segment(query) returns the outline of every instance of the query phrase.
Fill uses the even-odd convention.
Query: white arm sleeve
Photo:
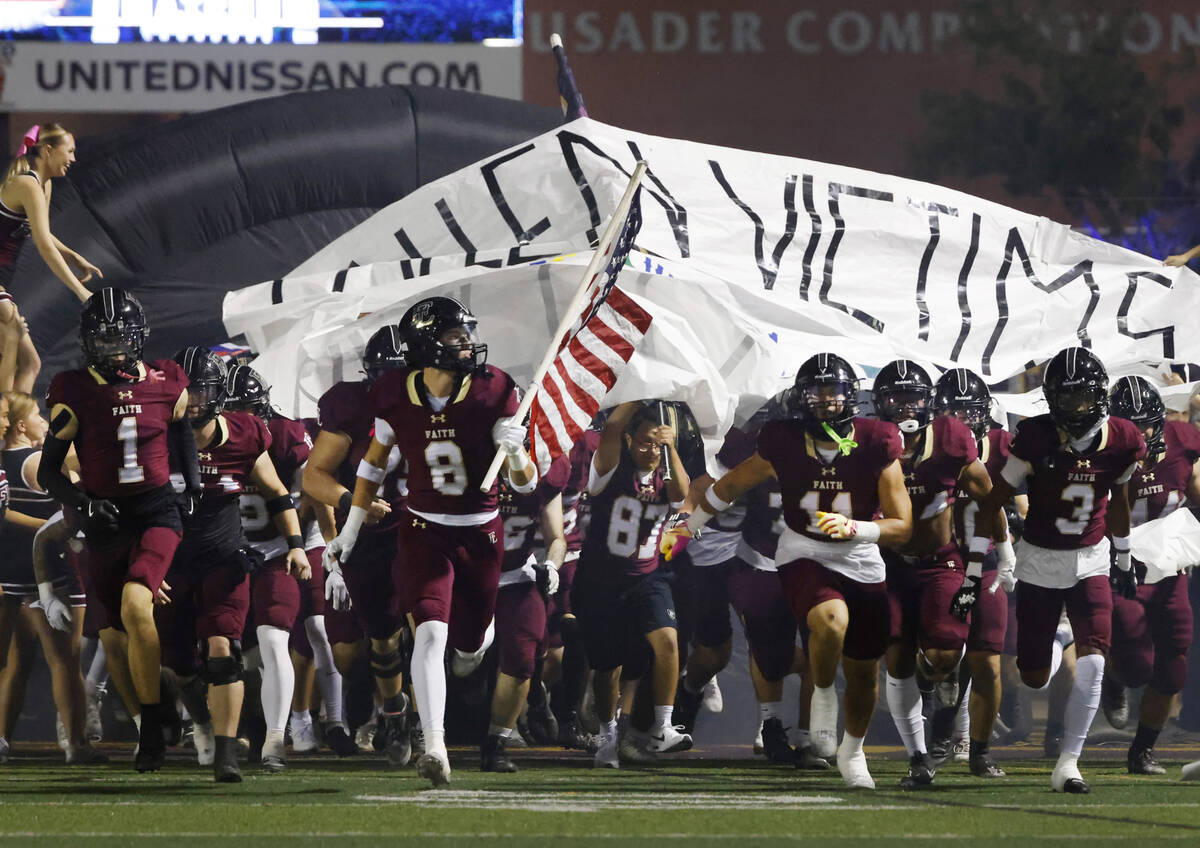
[[[1118,485],[1123,485],[1129,482],[1138,465],[1139,464],[1135,461],[1116,479],[1115,483]]]
[[[599,475],[596,469],[593,457],[589,472],[588,489],[588,493],[593,496],[598,495],[604,490],[616,471],[616,466],[604,475]]]
[[[396,438],[394,432],[386,420],[381,418],[375,418],[374,423],[374,439],[385,446],[391,446],[395,444]]]
[[[1001,473],[1002,478],[1011,486],[1015,489],[1021,485],[1032,470],[1032,465],[1026,461],[1014,455],[1010,455]]]

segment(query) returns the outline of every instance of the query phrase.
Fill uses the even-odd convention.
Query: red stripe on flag
[[[567,390],[575,404],[591,418],[599,409],[598,400],[582,388],[571,378],[561,357],[554,361],[554,366]],[[613,384],[606,382],[606,387],[610,389]]]
[[[599,312],[587,326],[590,331],[603,343],[611,349],[627,363],[634,351],[634,345],[618,332],[606,324]]]
[[[615,384],[617,376],[602,359],[597,356],[576,336],[571,341],[568,347],[570,353],[580,365],[593,375],[609,389]],[[561,358],[556,361],[561,363]]]
[[[562,397],[557,385],[550,379],[544,376],[539,386],[541,386],[540,393],[544,393],[549,396],[557,409],[560,417],[569,436],[570,433],[571,418],[566,411]]]
[[[647,331],[652,321],[652,316],[641,307],[618,287],[614,286],[609,295],[607,302],[614,310],[631,323],[644,335]]]
[[[553,457],[565,452],[552,425],[542,409],[540,400],[536,400],[533,406],[533,412],[532,419],[535,423],[537,432],[539,436],[549,449]]]

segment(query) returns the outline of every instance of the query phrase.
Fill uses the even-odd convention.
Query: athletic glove
[[[701,529],[711,517],[708,513],[698,509],[691,514],[683,513],[676,513],[669,517],[659,545],[659,550],[665,561],[669,562],[685,550],[692,539],[699,538],[701,533]]]
[[[858,522],[839,513],[816,511],[817,527],[827,535],[836,540],[846,540],[855,539],[867,542],[877,542],[880,535],[879,526],[873,521]]]
[[[1132,600],[1136,598],[1137,588],[1137,581],[1136,574],[1133,569],[1130,548],[1130,540],[1128,536],[1114,536],[1112,540],[1113,558],[1113,566],[1110,570],[1110,585],[1112,589],[1126,599]]]
[[[72,629],[73,620],[70,608],[54,594],[52,581],[38,583],[38,590],[41,607],[49,623],[53,629],[64,632],[68,632]]]
[[[524,449],[524,443],[527,432],[526,427],[513,417],[499,419],[494,425],[492,431],[494,442],[507,455],[511,457],[521,454]]]
[[[533,565],[534,568],[537,588],[543,599],[547,600],[558,592],[560,580],[557,566],[549,560]]]
[[[339,611],[352,609],[352,604],[346,584],[339,565],[335,559],[331,566],[328,561],[323,561],[326,569],[325,586],[325,598],[332,605],[333,609]]]
[[[119,528],[120,517],[118,508],[112,500],[85,498],[81,511],[85,519],[88,536],[97,533],[115,533]]]
[[[953,597],[950,606],[950,613],[962,621],[966,621],[979,598],[982,575],[982,564],[977,562],[969,562],[962,584]]]
[[[999,585],[1003,588],[1006,593],[1012,593],[1016,585],[1015,570],[1016,558],[1012,543],[1006,540],[996,546],[998,561],[998,568],[997,577]]]

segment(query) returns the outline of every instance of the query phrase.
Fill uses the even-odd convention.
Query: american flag
[[[557,356],[541,380],[531,408],[531,445],[540,470],[544,473],[555,458],[567,452],[584,432],[599,409],[601,401],[616,382],[619,372],[629,360],[650,326],[652,317],[616,285],[617,277],[628,259],[629,252],[641,225],[640,190],[639,186],[619,235],[608,245],[609,259],[605,269],[595,274],[589,283],[591,291],[577,321],[560,346]]]
[[[566,120],[571,121],[577,118],[588,116],[581,93],[577,84],[560,39],[556,34],[552,40],[552,49],[557,63],[557,85],[560,95],[560,103]]]

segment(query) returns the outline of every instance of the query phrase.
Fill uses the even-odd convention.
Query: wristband
[[[1008,539],[1006,539],[996,545],[997,552],[999,560],[1003,562],[1016,562],[1015,551],[1012,542]]]
[[[711,517],[705,510],[698,508],[688,516],[685,524],[686,528],[693,537],[699,536],[702,529],[708,522]]]
[[[706,490],[705,497],[706,503],[711,507],[714,513],[722,512],[728,509],[732,504],[720,498],[715,492],[715,482]]]
[[[558,571],[558,566],[552,559],[548,559],[543,562],[543,567],[557,571]]]
[[[338,498],[337,509],[344,513],[348,513],[348,512],[352,506],[353,496],[352,491],[347,490]]]
[[[347,519],[342,530],[342,535],[347,535],[352,538],[356,538],[366,518],[367,512],[364,508],[355,505],[350,508]]]
[[[288,535],[285,539],[289,549],[297,549],[304,550],[304,541],[302,536],[297,534],[298,535]]]
[[[881,535],[881,531],[878,523],[871,521],[857,522],[857,531],[854,537],[855,541],[859,541],[867,543],[877,543]]]
[[[972,578],[980,581],[982,577],[982,562],[978,561],[969,561],[966,566],[966,574],[967,578]]]
[[[518,445],[510,451],[508,448],[503,449],[508,461],[510,471],[524,471],[530,464],[529,458],[523,447]]]
[[[1114,535],[1112,538],[1113,549],[1119,554],[1124,553],[1129,553],[1131,549],[1131,540],[1129,535],[1121,536]]]
[[[265,504],[269,514],[273,516],[294,509],[295,506],[290,495],[286,494],[266,500]]]
[[[44,581],[37,584],[39,598],[42,604],[44,608],[49,600],[54,597],[53,585],[53,581]]]
[[[968,548],[971,555],[979,555],[981,558],[986,556],[992,544],[992,540],[983,536],[973,536],[970,540]]]
[[[375,484],[381,483],[386,475],[385,469],[376,466],[369,462],[365,458],[360,461],[356,472],[356,476]]]

